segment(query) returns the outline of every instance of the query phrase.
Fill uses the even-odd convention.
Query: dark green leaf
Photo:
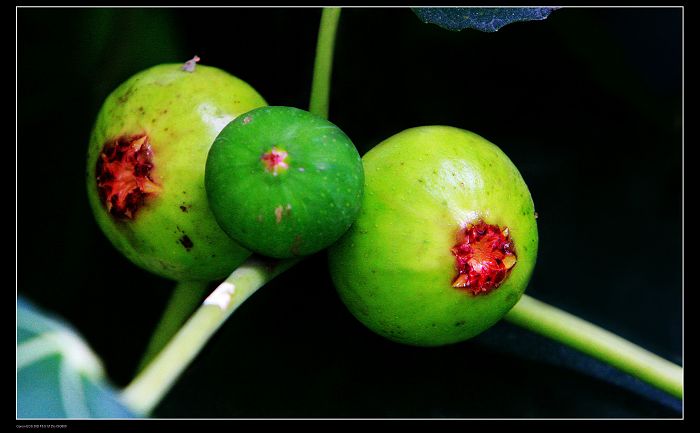
[[[101,362],[83,340],[71,327],[60,320],[47,316],[21,297],[18,301],[17,320],[17,418],[130,418],[135,417],[118,399],[116,390],[106,379]]]
[[[494,32],[506,25],[514,22],[546,19],[556,7],[524,8],[487,8],[465,7],[456,7],[452,8],[413,8],[414,13],[425,23],[431,23],[452,31],[459,31],[467,28],[476,29],[485,32]]]

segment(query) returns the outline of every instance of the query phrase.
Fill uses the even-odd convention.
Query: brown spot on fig
[[[275,212],[276,222],[279,224],[282,220],[283,216],[289,216],[291,212],[292,206],[291,208],[291,204],[287,204],[287,205],[283,207],[284,206],[280,205],[275,208]]]
[[[117,98],[117,103],[120,104],[125,104],[134,92],[134,87],[132,86],[127,89],[122,95]]]
[[[192,241],[187,235],[183,235],[179,240],[179,241],[187,251],[190,251],[191,250],[193,246],[193,242]]]
[[[274,211],[276,220],[276,223],[280,223],[282,219],[283,213],[283,208],[280,204],[280,206],[277,206]]]
[[[298,256],[299,254],[299,250],[301,246],[302,242],[302,236],[300,235],[296,235],[293,242],[291,247],[290,250],[293,254]]]

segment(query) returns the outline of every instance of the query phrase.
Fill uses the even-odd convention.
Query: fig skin
[[[530,279],[536,262],[538,237],[534,206],[529,190],[518,170],[498,147],[479,136],[466,130],[445,126],[425,126],[406,130],[387,139],[364,155],[365,191],[362,209],[357,220],[341,239],[329,249],[329,266],[334,283],[342,300],[353,315],[371,330],[395,342],[423,346],[434,346],[460,342],[483,332],[503,317],[520,299]],[[456,242],[458,232],[480,220],[509,230],[517,256],[517,262],[501,285],[488,293],[474,295],[467,290],[451,287],[457,272],[455,258],[451,251]]]
[[[341,129],[324,118],[294,107],[271,106],[256,109],[239,117],[224,128],[211,147],[207,162],[205,183],[211,207],[221,227],[236,241],[255,252],[269,257],[286,258],[305,256],[324,249],[337,240],[351,225],[360,211],[364,180],[362,160],[353,143]]]
[[[265,100],[247,83],[217,68],[199,65],[192,72],[184,71],[181,64],[161,64],[140,72],[123,83],[107,97],[99,112],[90,140],[86,173],[89,202],[98,225],[116,248],[136,265],[163,277],[180,281],[209,281],[225,277],[252,253],[228,237],[219,227],[208,205],[204,184],[204,173],[207,154],[211,144],[224,126],[241,114],[266,104]],[[109,213],[99,197],[96,181],[96,164],[105,143],[118,137],[145,133],[152,148],[154,168],[152,174],[161,191],[149,196],[131,219],[118,218]]]

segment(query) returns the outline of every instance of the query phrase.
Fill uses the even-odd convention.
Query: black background
[[[556,11],[546,21],[512,24],[495,33],[451,32],[422,22],[407,8],[348,8],[342,14],[336,43],[330,118],[352,138],[361,153],[407,127],[442,123],[474,131],[500,146],[519,168],[531,191],[539,214],[540,254],[528,294],[594,322],[679,364],[683,346],[682,213],[682,10],[678,8],[567,8]],[[17,135],[17,292],[72,322],[102,359],[115,386],[127,385],[174,285],[133,266],[112,248],[93,220],[86,197],[83,174],[88,137],[98,109],[109,92],[134,73],[161,62],[183,62],[197,53],[204,64],[219,67],[250,83],[272,104],[307,108],[320,10],[316,8],[56,9],[17,9]],[[417,348],[395,344],[369,332],[347,312],[334,291],[323,254],[318,253],[256,293],[222,327],[153,414],[162,418],[471,417],[500,418],[680,417],[680,402],[571,350],[502,322],[468,342],[437,348]]]

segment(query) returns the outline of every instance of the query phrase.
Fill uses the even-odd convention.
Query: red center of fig
[[[451,250],[456,259],[456,265],[458,273],[453,282],[452,286],[456,288],[465,288],[475,295],[487,293],[499,287],[517,261],[513,243],[507,227],[502,230],[497,226],[488,224],[480,220],[479,222],[460,231],[458,242]]]
[[[121,136],[105,144],[97,162],[96,171],[97,186],[100,197],[110,214],[120,219],[132,219],[139,208],[144,204],[147,197],[160,192],[160,187],[154,180],[152,176],[153,164],[153,153],[146,134],[130,136]]]
[[[285,161],[288,155],[286,151],[273,147],[271,150],[265,153],[261,156],[261,160],[264,165],[266,170],[271,173],[275,176],[280,172],[286,171],[288,168],[288,163]]]

